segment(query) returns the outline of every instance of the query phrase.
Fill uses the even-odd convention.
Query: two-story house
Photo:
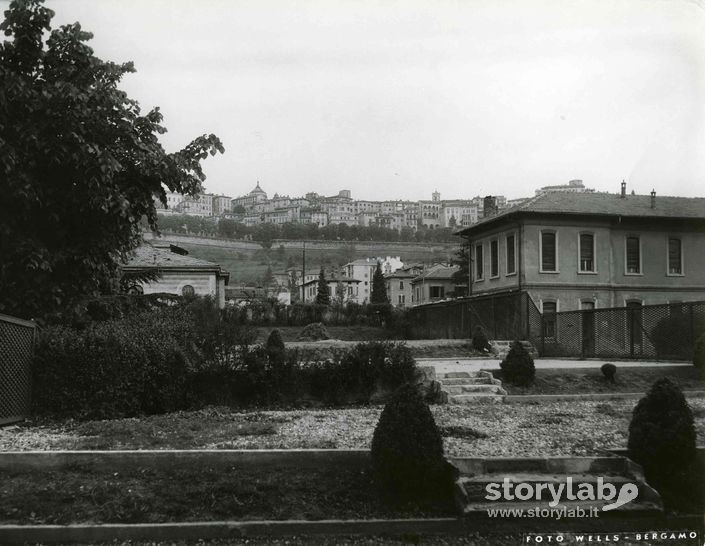
[[[390,302],[393,306],[402,308],[407,307],[411,307],[414,303],[414,292],[412,286],[412,281],[423,272],[423,264],[406,266],[384,275],[387,294]]]
[[[548,192],[484,220],[459,232],[470,244],[471,295],[527,291],[543,313],[563,311],[705,300],[705,198],[692,198],[649,195],[628,195],[624,182],[619,194]]]
[[[454,276],[459,271],[460,267],[443,264],[438,264],[428,268],[417,276],[411,281],[413,296],[413,305],[419,305],[443,300],[448,298],[455,297],[456,285]]]

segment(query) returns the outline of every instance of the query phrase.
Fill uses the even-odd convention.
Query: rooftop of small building
[[[436,264],[420,274],[414,277],[414,282],[424,280],[434,279],[437,280],[451,280],[454,274],[460,270],[459,266],[455,266],[443,264]]]
[[[550,192],[529,199],[522,203],[504,210],[493,216],[482,218],[478,223],[458,231],[458,234],[468,233],[480,227],[517,214],[584,215],[643,218],[705,219],[705,198],[651,195],[642,195],[614,193],[597,193]]]
[[[189,269],[212,270],[222,272],[221,266],[216,263],[188,256],[188,252],[180,247],[166,243],[158,243],[154,244],[144,244],[137,248],[132,256],[123,267],[126,269],[166,269],[170,268],[179,269]]]

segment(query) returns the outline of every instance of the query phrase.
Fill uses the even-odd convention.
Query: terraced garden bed
[[[0,451],[66,449],[218,449],[369,448],[373,432],[381,411],[381,406],[361,408],[239,412],[224,407],[131,419],[79,422],[70,421],[52,422],[30,421],[19,426],[0,428]],[[517,456],[599,455],[610,449],[625,448],[634,400],[616,400],[608,402],[588,401],[562,401],[525,404],[458,405],[432,406],[432,411],[444,437],[446,455],[452,456]],[[694,413],[699,446],[705,444],[705,399],[691,399],[689,403]]]
[[[585,368],[537,369],[535,379],[532,385],[525,387],[517,387],[503,381],[503,388],[511,395],[546,395],[569,394],[605,393],[645,393],[657,379],[667,377],[680,386],[682,390],[705,391],[705,381],[702,377],[702,373],[693,366],[673,367],[647,367],[641,368],[634,366],[625,367],[616,362],[617,370],[614,383],[610,382],[604,377],[599,368]],[[502,374],[500,370],[493,370],[494,376],[502,380]]]

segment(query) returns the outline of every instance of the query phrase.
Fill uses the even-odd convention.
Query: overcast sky
[[[91,44],[99,58],[135,62],[137,73],[126,77],[122,86],[144,109],[160,105],[169,132],[162,138],[167,151],[175,151],[199,134],[213,132],[222,139],[227,153],[206,160],[206,189],[234,197],[250,191],[258,179],[270,196],[277,192],[295,196],[312,190],[328,196],[348,188],[357,199],[428,199],[435,188],[443,198],[468,198],[476,195],[503,194],[510,198],[532,195],[537,187],[582,178],[588,187],[617,192],[622,178],[638,193],[705,196],[705,10],[701,1],[676,0],[504,1],[395,1],[165,0],[48,0],[46,5],[56,11],[55,25],[77,21],[96,35]]]

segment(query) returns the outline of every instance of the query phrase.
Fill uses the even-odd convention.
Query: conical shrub
[[[268,337],[266,344],[266,351],[270,361],[274,365],[279,364],[285,359],[285,345],[278,329],[273,329]]]
[[[691,464],[696,457],[696,436],[692,412],[680,388],[667,378],[662,378],[654,383],[648,393],[636,405],[629,428],[628,448],[630,457],[644,468],[647,480],[657,487],[666,482],[681,469]]]
[[[531,384],[535,377],[535,365],[533,359],[524,346],[518,341],[514,341],[511,345],[510,350],[503,361],[499,364],[503,374],[503,379],[511,384],[522,386]]]
[[[452,477],[444,458],[442,437],[431,412],[415,385],[405,384],[395,391],[383,411],[374,432],[371,451],[374,478],[384,496],[393,499],[407,501],[421,501],[441,496],[447,493],[452,485]]]

